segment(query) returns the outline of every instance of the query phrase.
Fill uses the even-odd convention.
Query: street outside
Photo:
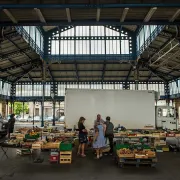
[[[31,122],[16,122],[15,125],[14,129],[15,131],[21,128],[28,127],[33,127],[33,123]],[[64,123],[60,122],[56,122],[55,125],[56,126],[52,126],[52,122],[47,122],[49,123],[49,127],[54,127],[58,128],[59,130],[63,130],[64,126]],[[36,122],[35,121],[34,126],[41,127],[41,122]]]

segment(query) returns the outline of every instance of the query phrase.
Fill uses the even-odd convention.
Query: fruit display
[[[156,153],[154,151],[148,150],[134,150],[135,158],[142,158],[147,159],[148,158],[152,158],[156,157]]]
[[[148,155],[149,159],[150,158],[156,157],[156,153],[153,151],[149,150],[145,150],[145,154]]]
[[[126,148],[122,148],[124,149],[117,150],[117,153],[118,157],[129,157],[133,158],[134,156],[134,152],[131,150]]]
[[[124,149],[120,149],[120,154],[132,154],[133,152],[133,151],[129,149],[123,148]]]
[[[27,133],[28,134],[31,136],[36,136],[38,134],[35,130],[29,129]]]
[[[154,158],[156,157],[156,153],[154,151],[148,150],[142,150],[134,149],[134,150],[126,148],[122,148],[122,149],[117,150],[117,153],[118,157],[131,158],[136,158],[140,159],[143,158],[145,159],[150,158]]]
[[[11,139],[6,143],[9,145],[17,145],[21,142],[17,139]]]

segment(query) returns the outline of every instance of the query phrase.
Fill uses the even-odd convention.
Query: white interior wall
[[[151,125],[155,126],[155,107],[154,92],[148,93],[151,91],[135,91],[125,90],[127,91],[121,90],[89,90],[71,89],[67,89],[65,99],[65,110],[66,124],[67,128],[73,128],[75,124],[76,126],[80,116],[84,116],[86,119],[85,126],[89,128],[93,127],[93,123],[95,119],[97,114],[101,114],[104,120],[106,116],[110,116],[115,126],[120,124],[130,129],[144,128],[145,125]]]

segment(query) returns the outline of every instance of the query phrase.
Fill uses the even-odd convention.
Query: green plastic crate
[[[125,148],[129,148],[130,145],[128,144],[117,144],[116,146],[116,150],[117,150]]]
[[[134,149],[138,149],[138,147],[144,149],[151,149],[150,146],[146,145],[136,145],[122,144],[117,144],[116,146],[116,150],[122,149],[125,148],[130,148],[130,147]]]
[[[71,151],[72,149],[72,143],[60,143],[60,148],[59,146],[60,151]]]
[[[25,139],[37,139],[41,136],[39,134],[35,135],[31,135],[27,134],[25,135]]]
[[[150,146],[146,145],[134,145],[135,150],[137,148],[147,149],[151,149]]]

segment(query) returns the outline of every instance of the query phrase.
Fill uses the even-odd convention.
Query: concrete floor
[[[13,149],[9,149],[9,159],[0,159],[0,179],[5,180],[19,180],[23,179],[30,180],[53,180],[57,179],[72,180],[120,180],[118,179],[127,180],[180,180],[180,169],[179,171],[180,163],[180,153],[159,153],[158,156],[159,163],[158,163],[156,168],[141,166],[139,169],[134,166],[127,166],[123,169],[118,168],[115,163],[112,157],[105,157],[101,160],[98,161],[93,159],[91,151],[86,158],[80,158],[73,155],[73,163],[69,165],[49,164],[48,160],[48,156],[49,152],[45,152],[43,153],[45,160],[42,164],[34,164],[29,157],[16,157]]]

